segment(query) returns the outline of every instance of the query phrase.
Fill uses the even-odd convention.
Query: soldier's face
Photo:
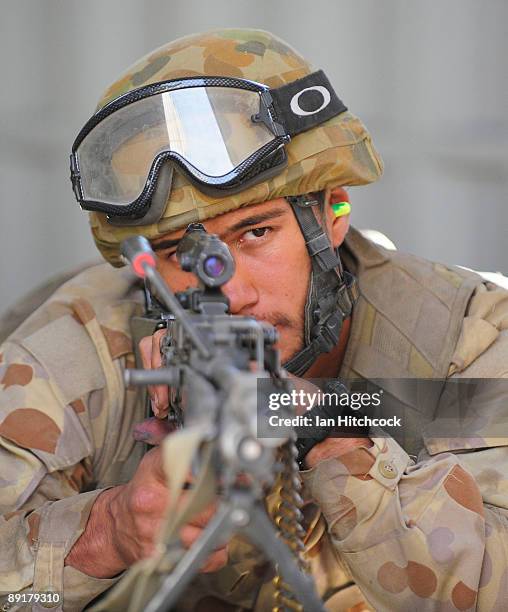
[[[311,271],[310,259],[300,230],[293,212],[284,198],[274,200],[234,211],[204,222],[207,231],[218,235],[228,246],[235,261],[236,270],[232,279],[222,287],[230,302],[232,314],[252,316],[275,326],[280,334],[279,346],[282,362],[286,361],[303,347],[304,311]],[[190,273],[182,271],[175,256],[176,242],[184,234],[182,230],[168,235],[151,243],[158,254],[158,268],[173,291],[180,291],[197,284],[196,278]]]

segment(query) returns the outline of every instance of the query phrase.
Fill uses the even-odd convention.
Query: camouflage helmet
[[[184,227],[192,222],[201,221],[241,207],[281,197],[292,196],[323,190],[328,187],[361,185],[376,181],[382,173],[382,162],[374,148],[369,134],[360,120],[348,112],[343,112],[322,124],[294,137],[287,146],[288,165],[280,174],[232,195],[219,198],[210,197],[199,191],[181,173],[176,173],[163,217],[155,224],[130,227],[120,227],[109,224],[104,213],[90,212],[90,222],[95,243],[105,259],[115,266],[123,265],[119,252],[119,245],[125,237],[135,234],[142,234],[151,240]],[[266,31],[250,29],[227,29],[186,36],[163,46],[138,61],[104,93],[98,105],[97,110],[119,96],[139,87],[166,80],[197,76],[221,76],[245,78],[275,88],[310,74],[313,70],[310,64],[285,42]]]

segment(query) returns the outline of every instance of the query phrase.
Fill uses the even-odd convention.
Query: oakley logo
[[[323,86],[316,85],[311,87],[306,88],[295,94],[290,101],[290,107],[293,113],[299,116],[306,116],[316,114],[328,106],[331,100],[330,92]],[[320,106],[314,110],[311,111],[305,110],[301,107],[299,101],[302,94],[311,91],[315,91],[322,95],[322,102]]]

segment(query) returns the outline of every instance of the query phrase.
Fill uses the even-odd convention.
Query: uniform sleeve
[[[479,487],[472,474],[455,454],[443,453],[414,465],[406,453],[392,438],[376,438],[372,448],[358,448],[338,458],[325,460],[313,469],[303,473],[306,485],[323,512],[333,544],[363,593],[376,610],[504,610],[508,595],[508,515],[505,509],[484,503]],[[485,466],[492,460],[501,474],[508,471],[508,448],[482,449]]]
[[[91,600],[114,583],[117,579],[104,580],[87,576],[71,567],[64,567],[65,557],[84,530],[93,504],[101,490],[82,491],[94,488],[93,464],[98,458],[98,432],[104,428],[104,416],[100,411],[103,381],[97,373],[93,382],[84,372],[87,368],[87,348],[76,363],[56,363],[60,373],[50,373],[40,360],[35,357],[39,345],[32,336],[25,346],[14,343],[4,343],[0,353],[0,603],[6,606],[8,593],[53,591],[63,596],[64,610],[80,610]],[[65,382],[66,374],[79,367],[82,377],[74,384],[75,398],[70,383]],[[85,337],[78,334],[77,341],[86,346]]]

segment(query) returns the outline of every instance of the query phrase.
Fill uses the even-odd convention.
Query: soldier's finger
[[[155,369],[161,367],[162,363],[162,358],[160,350],[160,344],[162,339],[166,332],[166,329],[159,329],[151,337],[152,341],[151,346],[151,363],[150,368]]]
[[[139,345],[139,349],[144,370],[145,369],[150,369],[151,367],[152,338],[152,336],[145,336],[140,340]]]
[[[135,440],[144,442],[151,445],[159,445],[165,437],[167,435],[175,430],[175,425],[166,419],[161,419],[152,417],[136,424],[133,428],[133,436]]]
[[[224,567],[228,562],[228,554],[226,548],[221,548],[210,556],[202,567],[200,571],[203,573],[209,573],[217,571]]]
[[[221,546],[208,556],[200,571],[206,573],[217,571],[226,565],[228,560],[228,555],[226,546]],[[183,527],[180,533],[180,538],[183,545],[187,550],[194,545],[201,535],[203,531],[202,529],[187,525]]]
[[[167,385],[157,385],[149,388],[150,396],[152,400],[152,406],[155,416],[162,418],[167,416],[169,400],[168,388]],[[161,341],[166,332],[166,329],[161,329],[153,333],[151,347],[151,369],[156,369],[161,367],[162,363],[162,358],[160,348]]]
[[[166,330],[160,329],[152,336],[143,337],[139,343],[139,348],[143,366],[146,369],[152,369],[160,367],[162,363],[160,351],[160,341]],[[150,397],[154,413],[158,418],[162,418],[167,415],[168,399],[168,392],[166,386],[158,386],[148,385],[147,390]]]
[[[195,545],[203,533],[203,529],[190,525],[185,525],[180,531],[180,539],[183,546],[187,549]],[[213,552],[207,560],[207,564],[213,559],[218,560],[223,557],[224,552],[227,556],[227,549],[226,545],[220,545],[215,548]]]
[[[152,350],[153,336],[146,336],[141,339],[139,343],[139,349],[144,370],[145,369],[152,369]],[[155,387],[151,385],[147,385],[147,390],[152,402],[152,408],[154,408]]]
[[[217,503],[215,502],[208,506],[198,514],[194,516],[190,519],[189,524],[190,525],[201,528],[207,525],[210,520],[217,511]]]

